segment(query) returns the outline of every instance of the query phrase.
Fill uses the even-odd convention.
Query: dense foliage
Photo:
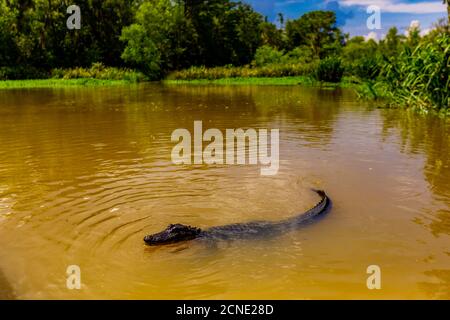
[[[316,77],[321,81],[336,83],[341,81],[344,71],[340,58],[331,56],[321,60],[317,68],[316,73]]]
[[[439,22],[430,34],[423,36],[418,28],[410,28],[406,35],[399,35],[397,28],[391,28],[380,42],[359,37],[351,38],[336,26],[336,17],[333,11],[311,11],[295,19],[285,20],[280,13],[277,25],[270,22],[243,2],[230,0],[79,0],[75,3],[81,8],[81,30],[70,30],[65,26],[69,15],[66,11],[73,2],[68,0],[0,0],[0,79],[30,79],[56,77],[68,79],[84,77],[103,79],[159,79],[167,77],[174,79],[217,79],[223,77],[256,77],[309,76],[319,81],[338,82],[344,77],[350,77],[353,82],[368,83],[368,96],[390,98],[392,103],[444,109],[449,108],[449,28],[446,21]]]
[[[23,66],[28,66],[45,70],[57,67],[89,66],[94,62],[102,62],[111,66],[116,66],[122,63],[120,56],[125,45],[118,40],[123,27],[132,23],[133,19],[133,0],[83,1],[76,1],[82,12],[82,26],[80,30],[67,30],[66,21],[69,16],[65,11],[74,1],[62,0],[58,1],[36,0],[0,0],[0,67]]]
[[[436,109],[450,109],[450,38],[447,34],[442,34],[428,41],[422,41],[414,48],[406,48],[397,59],[395,59],[390,63],[385,64],[383,70],[383,78],[388,87],[387,91],[394,103],[401,105],[405,105],[424,109],[430,106]]]

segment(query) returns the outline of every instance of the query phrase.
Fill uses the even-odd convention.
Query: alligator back
[[[268,236],[282,233],[290,229],[295,228],[312,221],[320,215],[328,211],[331,205],[331,201],[323,190],[313,190],[321,196],[321,200],[312,208],[305,212],[296,216],[280,221],[271,222],[269,221],[257,221],[245,223],[239,223],[209,228],[203,231],[200,235],[201,238],[216,238],[220,239],[243,238],[257,238],[263,236]]]

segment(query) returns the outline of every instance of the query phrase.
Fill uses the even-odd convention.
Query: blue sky
[[[297,18],[301,15],[309,11],[316,10],[331,10],[336,12],[338,24],[344,31],[353,35],[367,35],[371,32],[374,32],[378,38],[382,38],[390,27],[395,26],[399,29],[401,33],[404,33],[412,21],[416,20],[420,22],[421,30],[425,31],[431,27],[438,19],[447,17],[446,7],[442,4],[442,0],[320,0],[244,0],[250,4],[258,11],[269,18],[270,21],[275,22],[278,13],[283,13],[286,18]],[[368,30],[366,22],[370,15],[366,11],[369,5],[377,5],[381,10],[381,29],[377,30]]]

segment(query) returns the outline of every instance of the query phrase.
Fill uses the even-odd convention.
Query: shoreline
[[[87,87],[104,86],[108,86],[127,85],[141,83],[127,80],[105,80],[89,78],[80,78],[76,79],[43,79],[11,80],[0,80],[0,90],[15,89],[22,89],[45,88],[54,88],[77,87]]]
[[[301,85],[299,86],[334,88],[357,88],[358,84],[352,83],[344,78],[342,82],[336,83],[320,82],[309,76],[288,76],[284,77],[239,77],[211,79],[194,79],[190,80],[182,79],[168,79],[162,80],[162,84],[173,85],[186,85],[184,84],[193,85],[251,85],[292,86]]]
[[[0,90],[9,89],[49,88],[80,87],[105,86],[130,85],[146,83],[160,83],[166,85],[253,85],[290,86],[294,86],[298,85],[312,87],[337,88],[357,88],[360,84],[353,83],[345,79],[338,83],[330,83],[318,81],[308,76],[289,76],[285,77],[241,77],[229,78],[207,79],[181,80],[165,79],[158,81],[140,81],[118,80],[106,80],[90,78],[64,79],[37,79],[15,80],[0,80]]]
[[[141,81],[119,80],[110,80],[90,78],[62,79],[37,79],[15,80],[0,80],[0,90],[25,89],[79,88],[111,87],[114,86],[127,85],[134,86],[144,84],[158,84],[170,86],[184,85],[191,86],[213,85],[220,86],[296,86],[319,88],[327,90],[344,89],[353,89],[360,99],[378,104],[378,108],[395,108],[414,109],[417,113],[435,114],[441,117],[450,117],[450,110],[439,110],[417,108],[410,106],[389,105],[389,100],[372,87],[372,91],[367,89],[368,84],[365,82],[359,82],[351,77],[343,77],[341,81],[337,83],[322,82],[317,80],[310,76],[286,76],[284,77],[236,77],[212,79],[197,79],[187,80],[163,79],[159,81]]]

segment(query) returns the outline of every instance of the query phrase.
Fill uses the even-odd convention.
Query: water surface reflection
[[[219,86],[177,86],[141,85],[109,88],[14,90],[0,92],[0,221],[0,267],[17,297],[24,298],[449,298],[450,162],[449,121],[396,110],[378,110],[359,102],[351,91],[295,87]],[[275,177],[261,176],[257,166],[174,166],[170,159],[172,131],[178,128],[192,128],[194,120],[202,120],[205,128],[280,128],[280,171]],[[319,223],[274,239],[226,243],[210,249],[191,243],[155,249],[143,247],[142,236],[176,222],[204,227],[253,220],[278,220],[305,210],[318,200],[309,187],[325,188],[334,200],[333,212]],[[75,292],[65,289],[66,267],[75,263],[82,268],[83,289]],[[366,267],[372,264],[380,265],[383,273],[383,290],[374,292],[366,289]],[[5,281],[1,280],[0,287],[5,291]]]

